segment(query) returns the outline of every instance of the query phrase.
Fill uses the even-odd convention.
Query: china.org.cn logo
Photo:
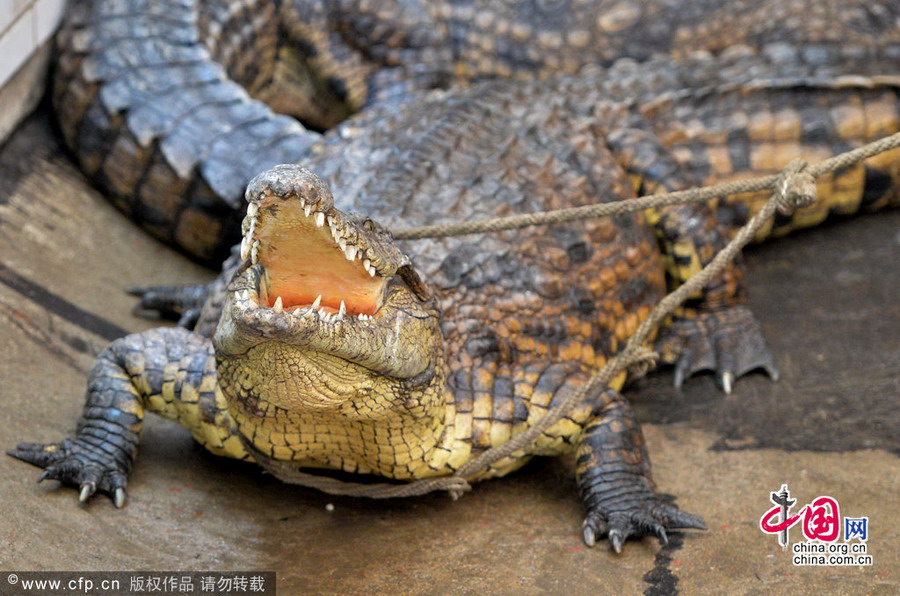
[[[844,517],[842,522],[839,503],[835,498],[828,496],[819,496],[792,514],[791,510],[797,503],[797,499],[792,499],[785,483],[779,491],[770,493],[770,500],[774,506],[760,517],[760,529],[767,534],[775,534],[783,550],[791,548],[793,555],[792,561],[794,565],[830,565],[835,566],[872,565],[873,561],[867,550],[868,530],[868,517]],[[790,545],[789,530],[800,522],[803,536],[807,540]],[[843,530],[843,542],[838,541]]]

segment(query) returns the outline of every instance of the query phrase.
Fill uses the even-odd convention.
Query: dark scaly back
[[[890,57],[883,50],[883,43],[900,41],[896,25],[900,7],[891,0],[581,0],[531,0],[512,2],[485,0],[289,0],[297,19],[311,24],[302,34],[318,57],[326,54],[335,58],[330,64],[324,59],[321,64],[339,78],[342,71],[357,75],[349,54],[353,52],[381,68],[398,68],[413,82],[439,84],[453,80],[519,76],[542,77],[563,73],[571,74],[587,63],[607,66],[625,56],[642,62],[659,53],[682,58],[697,50],[716,54],[738,44],[761,50],[802,53],[822,63],[861,59],[877,60]]]
[[[504,3],[486,0],[422,2],[383,0],[294,1],[80,0],[74,3],[59,39],[60,54],[53,94],[66,140],[84,168],[122,208],[156,236],[206,260],[224,255],[242,210],[241,191],[250,177],[273,164],[304,160],[315,135],[251,98],[229,76],[269,99],[283,96],[275,82],[288,37],[298,46],[294,62],[313,72],[306,90],[315,95],[323,90],[346,105],[325,119],[332,123],[342,110],[357,108],[379,97],[402,98],[412,90],[492,77],[539,78],[576,70],[586,63],[608,64],[623,56],[645,61],[655,51],[683,57],[696,50],[725,54],[733,44],[745,44],[780,62],[831,68],[834,74],[878,75],[899,57],[896,1],[780,0],[693,0],[687,3],[664,0],[535,1]],[[669,77],[666,72],[644,71],[652,81]],[[276,109],[286,110],[290,102],[280,101]]]
[[[489,81],[464,89],[434,92],[373,106],[324,137],[307,164],[332,183],[339,208],[372,215],[390,227],[405,227],[557,208],[582,203],[585,191],[554,191],[554,201],[528,190],[523,185],[566,183],[551,176],[539,181],[538,156],[552,156],[586,176],[601,168],[594,144],[613,151],[609,166],[631,172],[637,164],[653,173],[653,163],[641,164],[634,141],[624,147],[615,139],[622,129],[642,129],[674,168],[639,190],[646,192],[666,191],[670,179],[690,186],[779,172],[795,156],[815,161],[888,135],[900,128],[897,94],[900,74],[862,75],[842,63],[824,65],[745,51],[729,56],[698,55],[681,60],[661,55],[643,63],[623,60],[609,68],[587,67],[577,74],[540,81]],[[883,206],[895,200],[897,185],[896,150],[866,161],[868,185],[861,179],[833,185],[829,176],[823,177],[822,207],[844,215],[862,208]],[[498,165],[497,160],[524,139],[540,148]],[[593,202],[629,196],[604,194],[592,188]],[[416,244],[416,253],[426,259],[432,242]],[[455,252],[457,239],[437,241],[450,253]],[[805,212],[800,212],[793,227],[809,226]],[[888,70],[885,63],[869,65],[873,74]]]
[[[628,198],[636,193],[628,178],[633,163],[611,140],[623,128],[642,127],[657,144],[655,157],[673,160],[672,176],[693,185],[718,180],[700,169],[700,151],[727,150],[727,140],[735,135],[732,123],[771,119],[788,106],[807,111],[818,122],[812,97],[836,110],[862,100],[873,110],[867,135],[820,134],[812,159],[866,142],[871,135],[890,132],[897,122],[895,80],[854,78],[859,87],[846,88],[838,67],[779,61],[749,53],[730,57],[699,56],[681,61],[659,56],[643,64],[621,62],[609,69],[591,68],[573,76],[540,81],[495,81],[371,108],[324,138],[307,165],[331,183],[338,208],[369,215],[391,228],[515,214]],[[493,234],[418,241],[405,246],[419,272],[443,294],[443,321],[449,356],[456,358],[457,385],[475,390],[473,383],[515,383],[514,374],[549,374],[550,368],[529,369],[557,359],[589,368],[603,363],[600,354],[615,353],[664,288],[663,270],[650,227],[639,216]],[[823,187],[823,209],[857,209],[864,204]],[[473,378],[472,363],[491,355],[489,376]],[[746,153],[755,157],[766,140],[754,137]],[[756,173],[735,163],[728,167],[735,177]],[[779,155],[771,160],[776,171],[788,163]],[[800,212],[793,221],[802,226],[807,215]],[[703,220],[702,225],[716,228],[719,222]],[[851,190],[864,197],[862,184]],[[885,115],[876,126],[875,113]]]
[[[445,362],[458,416],[472,422],[472,448],[483,449],[518,430],[533,408],[546,408],[563,386],[574,386],[619,349],[666,288],[654,234],[639,215],[512,232],[420,241],[403,246],[440,301]],[[617,166],[590,118],[572,106],[568,94],[547,94],[545,85],[535,82],[496,81],[464,90],[436,94],[405,105],[377,108],[337,130],[309,163],[332,184],[338,208],[368,214],[391,227],[528,212],[627,197],[633,194],[625,171]]]
[[[300,159],[317,135],[308,132],[292,118],[274,114],[265,104],[252,100],[244,88],[229,76],[253,87],[270,75],[245,59],[257,51],[264,63],[271,63],[277,32],[274,7],[267,3],[247,3],[244,9],[228,14],[227,3],[203,3],[208,12],[198,15],[193,2],[184,0],[114,0],[76,2],[59,37],[60,57],[56,71],[53,98],[66,141],[73,148],[83,169],[110,195],[117,206],[134,217],[154,235],[206,260],[218,260],[235,237],[242,206],[243,186],[255,173],[273,165]]]

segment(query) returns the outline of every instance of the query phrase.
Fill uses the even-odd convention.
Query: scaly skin
[[[729,231],[729,226],[711,226],[705,207],[661,210],[650,219],[627,217],[490,235],[432,240],[413,245],[416,270],[380,225],[345,213],[366,209],[392,226],[429,222],[464,211],[490,215],[582,204],[635,195],[634,181],[653,183],[656,163],[675,163],[665,180],[692,182],[692,170],[651,133],[670,130],[672,114],[703,117],[706,135],[733,113],[733,101],[768,107],[791,98],[812,106],[817,89],[723,89],[717,94],[680,94],[625,103],[608,99],[603,83],[586,74],[545,83],[496,82],[411,102],[402,111],[378,107],[350,122],[317,147],[315,167],[326,174],[339,197],[336,209],[327,184],[298,166],[282,166],[260,176],[248,188],[249,207],[238,263],[223,276],[229,283],[213,343],[185,330],[168,332],[161,348],[146,348],[155,335],[130,336],[112,344],[109,357],[125,372],[103,370],[94,376],[132,380],[118,388],[124,402],[110,402],[102,393],[89,393],[84,420],[107,420],[120,455],[98,463],[89,457],[95,436],[82,433],[62,444],[20,446],[13,455],[51,469],[47,477],[116,493],[127,471],[119,462],[133,454],[138,431],[129,417],[127,433],[116,430],[121,413],[150,409],[187,422],[204,444],[230,457],[253,459],[248,448],[299,467],[328,468],[405,480],[450,474],[479,453],[523,431],[615,354],[666,289],[665,273],[674,278],[695,259],[704,264]],[[624,380],[622,376],[606,391],[593,396],[522,452],[497,463],[475,480],[507,474],[533,456],[578,452],[578,481],[587,509],[583,535],[588,544],[604,533],[617,550],[628,536],[703,525],[655,493],[640,432],[626,403],[616,392]],[[742,305],[740,268],[733,268],[704,291],[662,339],[668,355],[679,358],[682,376],[707,365],[717,369],[722,383],[754,366],[773,367],[756,326]],[[814,142],[797,139],[801,151],[819,144],[833,149],[899,128],[895,96],[886,88],[829,90],[835,105],[854,101],[869,108],[871,128],[845,139],[835,126]],[[136,351],[160,360],[153,368],[179,379],[186,358],[183,349],[203,376],[174,386],[130,354]],[[895,196],[897,172],[885,170],[892,183],[856,193],[876,204]],[[198,414],[199,383],[214,393],[199,432],[191,427]],[[639,157],[616,149],[623,137],[643,134]],[[660,255],[654,231],[673,249],[668,267]],[[677,76],[704,76],[694,63]],[[516,109],[534,97],[533,109]]]
[[[110,492],[121,505],[144,410],[158,411],[185,424],[203,444],[224,455],[250,460],[252,452],[297,465],[377,474],[402,481],[449,474],[481,452],[525,430],[616,353],[666,288],[708,261],[754,204],[748,199],[559,227],[397,246],[380,226],[348,212],[366,213],[389,228],[622,199],[663,188],[673,189],[781,167],[784,156],[830,154],[898,129],[895,79],[888,76],[845,78],[844,66],[748,55],[625,62],[542,81],[498,81],[377,104],[310,147],[307,164],[328,182],[295,165],[275,169],[251,183],[241,252],[217,286],[228,290],[207,303],[199,329],[214,342],[183,330],[159,331],[122,338],[105,352],[89,383],[88,404],[75,438],[51,445],[22,444],[12,455],[48,468],[44,476],[82,486],[83,499],[97,489]],[[588,545],[603,533],[618,550],[627,536],[651,533],[664,537],[666,528],[703,526],[654,491],[641,435],[626,402],[617,394],[622,376],[609,389],[591,397],[522,452],[496,464],[477,479],[507,474],[533,456],[578,451],[577,479],[587,510],[583,534]],[[775,369],[755,322],[743,306],[742,270],[734,265],[695,298],[664,333],[660,344],[681,377],[701,368],[715,368],[726,391],[734,377],[756,366]],[[896,153],[844,172],[822,188],[826,206],[779,223],[778,230],[815,222],[830,210],[842,213],[895,200],[898,178]],[[771,116],[802,111],[815,130],[781,124]]]
[[[88,403],[76,437],[53,445],[22,444],[10,454],[47,468],[44,475],[81,486],[83,500],[97,489],[112,493],[123,504],[125,480],[135,453],[144,410],[156,411],[191,428],[196,438],[217,453],[250,461],[254,452],[301,467],[329,468],[406,480],[451,474],[477,454],[529,428],[558,400],[577,389],[633,327],[665,289],[662,270],[652,257],[657,249],[651,230],[635,217],[631,223],[591,222],[562,239],[603,247],[573,259],[573,279],[589,280],[594,271],[622,271],[618,290],[595,312],[582,307],[570,312],[568,300],[549,300],[544,308],[555,323],[529,325],[501,311],[538,306],[541,300],[527,289],[532,280],[509,277],[509,295],[491,295],[481,305],[462,299],[488,280],[474,280],[469,290],[426,286],[381,226],[336,210],[327,187],[306,169],[284,165],[261,175],[247,189],[250,202],[241,253],[243,261],[230,285],[213,342],[182,329],[157,330],[120,339],[105,351],[89,383]],[[703,526],[699,518],[679,511],[667,498],[655,494],[641,434],[627,403],[615,392],[625,379],[620,375],[614,386],[593,396],[548,430],[528,449],[496,463],[472,481],[503,475],[521,466],[532,455],[557,455],[578,449],[578,483],[589,510],[583,535],[589,544],[605,533],[617,551],[628,536],[655,533],[664,539],[666,529]],[[533,250],[550,250],[555,243],[528,246],[541,236],[524,237],[517,266],[548,275],[553,269]],[[471,312],[480,305],[499,309],[495,336],[469,331]],[[610,294],[598,283],[590,283],[583,291]],[[607,182],[627,184],[623,171]]]
[[[327,128],[366,104],[403,100],[417,89],[454,86],[493,77],[530,79],[575,72],[585,64],[609,65],[623,56],[643,61],[658,52],[682,59],[698,49],[715,53],[742,43],[784,63],[834,67],[827,77],[896,75],[884,67],[896,63],[900,41],[896,2],[863,0],[693,0],[687,3],[658,0],[599,0],[592,2],[431,2],[286,0],[282,2],[214,0],[197,4],[172,0],[81,0],[73,3],[58,39],[60,54],[55,74],[53,97],[65,139],[84,169],[121,208],[155,236],[205,261],[220,262],[235,239],[243,207],[240,197],[248,181],[258,172],[279,163],[306,163],[318,135],[250,97],[261,98],[318,129]],[[663,64],[645,72],[645,83],[669,77]]]

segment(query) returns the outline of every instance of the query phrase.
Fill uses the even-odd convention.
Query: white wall
[[[66,5],[66,0],[0,0],[0,143],[4,140],[19,121],[33,109],[42,94],[46,79],[45,75],[52,44],[51,38],[59,23]]]

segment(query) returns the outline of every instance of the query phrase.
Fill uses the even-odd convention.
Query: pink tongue
[[[278,276],[270,276],[265,306],[271,307],[279,295],[282,299],[284,309],[309,306],[321,295],[320,306],[327,312],[338,312],[343,299],[347,313],[354,316],[360,314],[372,315],[377,309],[381,293],[381,285],[367,284],[363,286],[358,285],[354,286],[345,279],[336,279],[332,276],[315,276],[305,275],[286,280]]]
[[[306,217],[301,207],[297,204],[279,204],[277,215],[267,207],[259,210],[256,237],[259,241],[258,260],[266,270],[263,297],[265,305],[271,307],[280,295],[284,309],[307,306],[321,296],[320,306],[327,311],[337,312],[343,299],[348,314],[355,315],[361,314],[372,315],[379,306],[385,282],[384,278],[370,276],[359,259],[350,262],[332,238],[328,227],[316,227],[312,217]]]

